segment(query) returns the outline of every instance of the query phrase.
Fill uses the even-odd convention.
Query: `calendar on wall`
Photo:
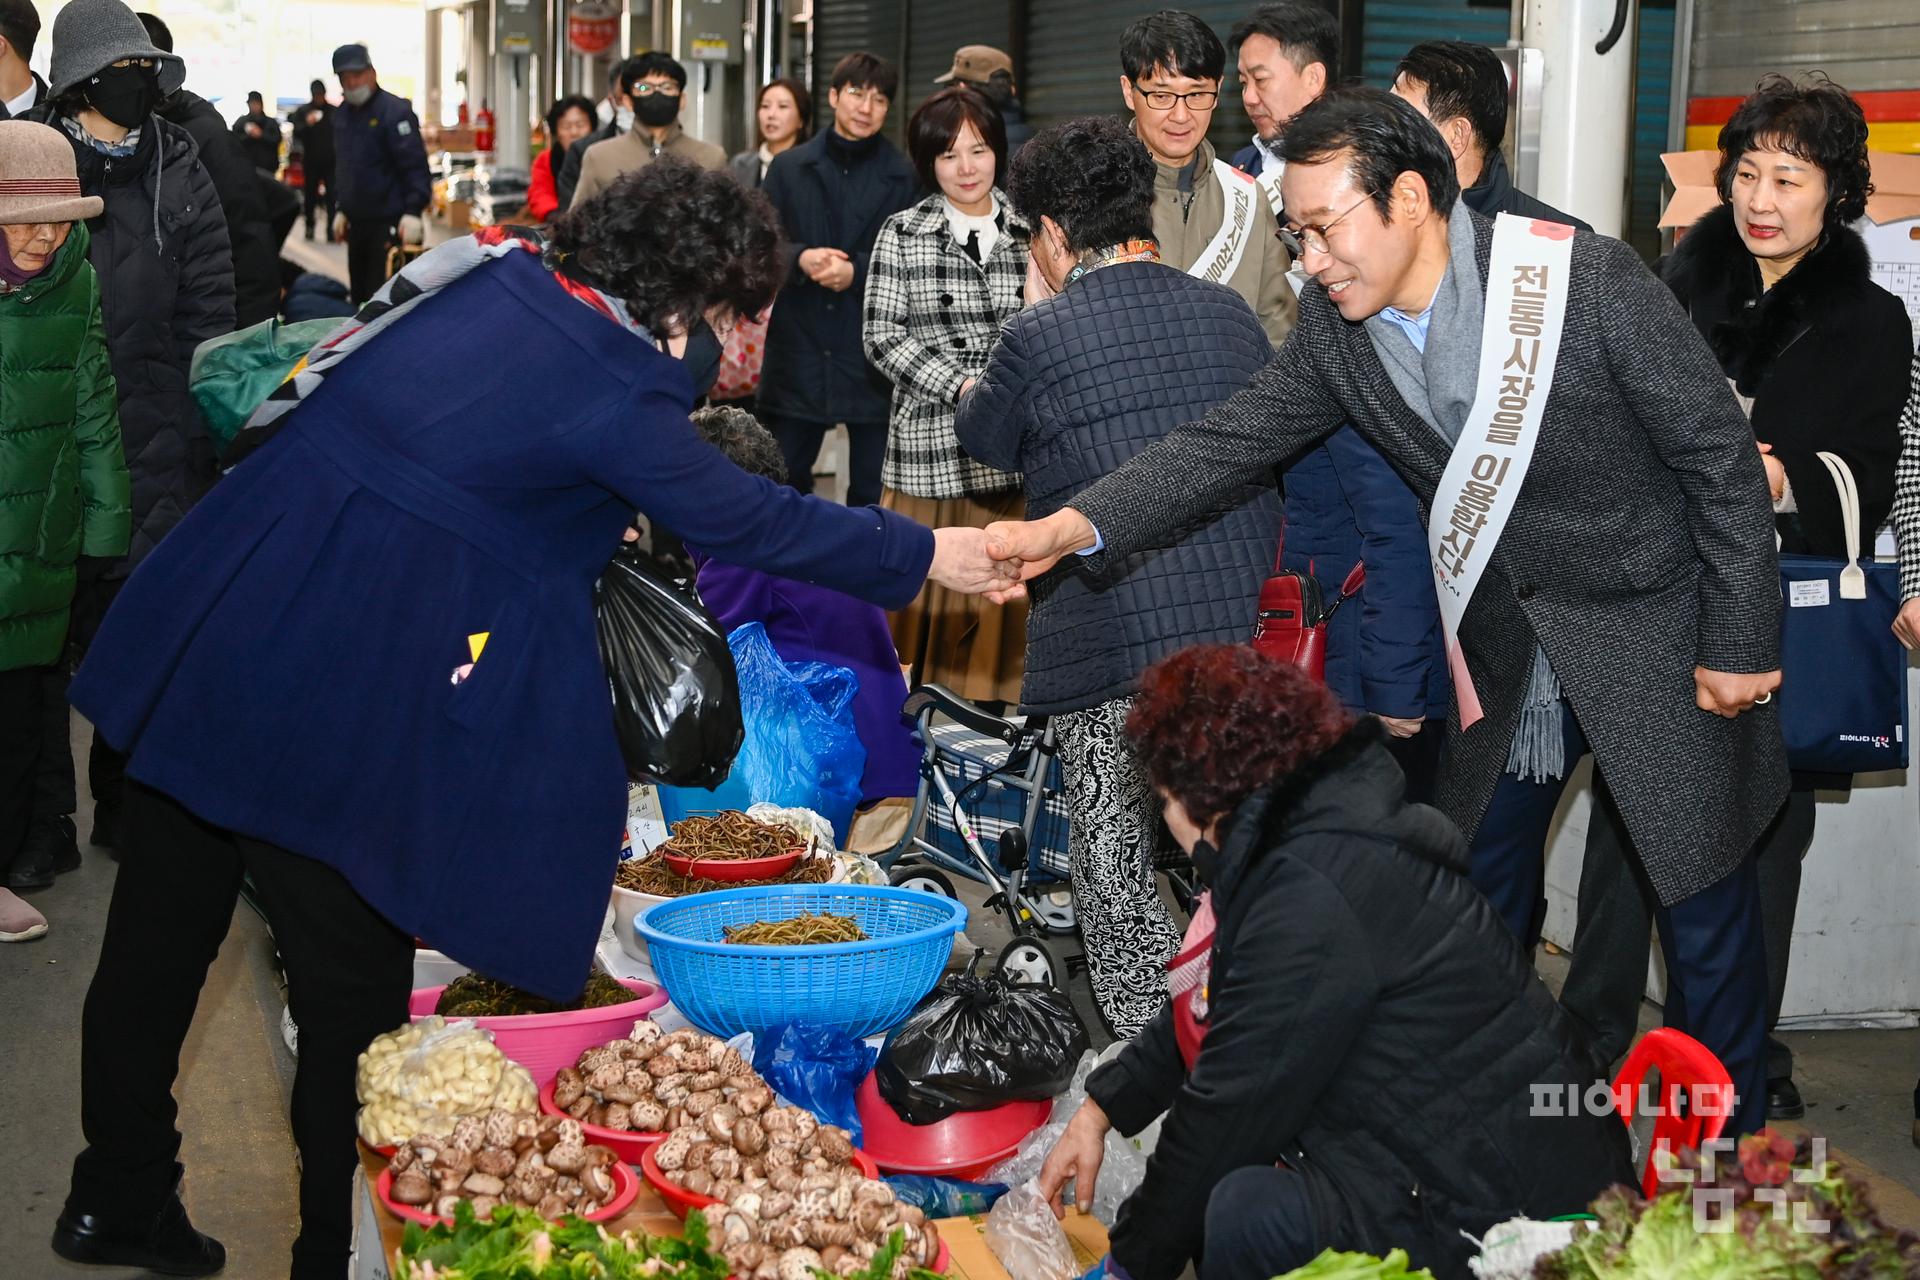
[[[1874,281],[1905,302],[1915,332],[1916,340],[1920,342],[1920,219],[1910,219],[1879,226],[1863,222],[1861,229],[1872,260]]]

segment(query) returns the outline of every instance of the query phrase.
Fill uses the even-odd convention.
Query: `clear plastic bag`
[[[1033,1131],[1011,1156],[989,1169],[981,1180],[1014,1186],[1036,1179],[1046,1159],[1086,1097],[1085,1084],[1091,1072],[1125,1048],[1124,1042],[1115,1044],[1098,1057],[1091,1051],[1083,1054],[1069,1088],[1055,1098],[1048,1123]],[[1158,1134],[1158,1121],[1130,1140],[1111,1128],[1107,1134],[1091,1210],[1092,1216],[1109,1227],[1116,1221],[1119,1208],[1144,1179],[1147,1160]],[[1072,1183],[1067,1186],[1068,1200],[1074,1199]]]
[[[356,1083],[361,1108],[358,1124],[360,1135],[375,1146],[394,1145],[419,1134],[449,1133],[458,1117],[483,1114],[495,1108],[528,1112],[537,1106],[537,1091],[526,1069],[506,1058],[487,1033],[468,1020],[446,1021],[437,1015],[377,1037],[359,1060]]]
[[[836,846],[833,825],[824,817],[811,809],[797,806],[783,807],[764,802],[751,805],[746,811],[748,816],[766,824],[783,826],[794,832],[802,841],[815,840],[819,848],[830,850]]]
[[[1065,1231],[1034,1183],[1029,1181],[1012,1188],[996,1202],[986,1218],[985,1240],[1012,1280],[1074,1280],[1081,1273]]]

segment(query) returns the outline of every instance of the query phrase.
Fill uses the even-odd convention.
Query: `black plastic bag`
[[[617,552],[595,586],[598,647],[611,689],[616,733],[629,776],[640,781],[712,788],[726,778],[743,737],[741,706],[731,651],[720,625],[689,587],[680,587],[651,567],[637,550],[628,545]]]
[[[1010,984],[999,978],[978,978],[959,974],[947,976],[886,1039],[875,1070],[879,1092],[903,1120],[921,1125],[934,1123],[957,1111],[986,1109],[1016,1100],[1050,1100],[1071,1083],[1076,1065],[1089,1047],[1088,1033],[1065,993],[1047,985]]]

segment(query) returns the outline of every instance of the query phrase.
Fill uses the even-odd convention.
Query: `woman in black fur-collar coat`
[[[1845,540],[1837,489],[1817,452],[1843,457],[1857,482],[1865,544],[1889,515],[1914,342],[1902,303],[1872,281],[1866,244],[1848,225],[1862,216],[1870,187],[1864,115],[1846,91],[1817,76],[1797,83],[1772,75],[1736,110],[1721,135],[1717,181],[1724,203],[1692,224],[1659,271],[1706,340],[1748,411],[1759,447],[1765,452],[1783,552],[1844,556]],[[1581,883],[1574,966],[1562,994],[1563,1006],[1588,1028],[1597,1058],[1616,1058],[1632,1037],[1645,976],[1650,904],[1629,888],[1624,836],[1603,804],[1591,826]],[[1815,787],[1846,787],[1851,779],[1796,775],[1787,804],[1757,846],[1763,925],[1768,961],[1770,1033],[1780,1014],[1803,859],[1813,839]],[[1767,1073],[1769,1118],[1790,1120],[1804,1113],[1787,1046],[1770,1036]]]

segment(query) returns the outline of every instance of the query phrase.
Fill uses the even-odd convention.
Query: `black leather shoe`
[[[1806,1109],[1800,1093],[1791,1078],[1768,1080],[1767,1116],[1768,1120],[1797,1120],[1803,1117]]]
[[[63,1212],[57,1221],[51,1247],[61,1258],[80,1263],[140,1268],[163,1275],[192,1277],[213,1275],[223,1269],[226,1257],[223,1245],[193,1228],[181,1201],[174,1195],[156,1217],[143,1225],[110,1222],[91,1214]]]
[[[52,884],[56,875],[76,869],[81,863],[74,825],[70,817],[62,816],[34,819],[6,878],[6,887],[18,891],[44,888]]]

